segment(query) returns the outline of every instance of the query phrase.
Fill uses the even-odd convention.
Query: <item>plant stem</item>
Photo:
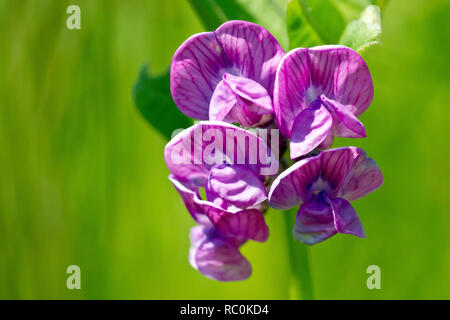
[[[293,300],[313,300],[314,298],[309,261],[307,245],[295,240],[292,234],[293,222],[296,220],[292,210],[288,210],[283,213],[285,221],[287,245],[290,263],[290,298]]]

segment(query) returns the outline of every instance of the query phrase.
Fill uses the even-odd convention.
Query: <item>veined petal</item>
[[[261,173],[262,168],[278,168],[278,163],[274,156],[262,139],[257,136],[253,133],[233,125],[217,121],[203,121],[181,132],[172,139],[165,147],[164,155],[166,163],[171,173],[181,182],[195,185],[198,187],[205,186],[208,178],[210,169],[215,165],[224,163],[244,165],[252,170],[257,174]],[[259,159],[268,154],[270,158]],[[266,151],[260,153],[260,148],[265,148]]]
[[[243,209],[256,205],[267,199],[267,193],[264,184],[258,176],[252,171],[246,167],[234,165],[217,165],[211,169],[208,182],[205,188],[207,200],[213,202],[218,198],[229,206],[231,205]]]
[[[276,76],[274,92],[274,110],[278,126],[281,132],[285,137],[290,138],[294,121],[302,110],[306,109],[312,101],[307,101],[307,90],[310,84],[308,48],[298,48],[287,53],[279,64]]]
[[[349,201],[352,201],[360,198],[375,190],[383,184],[383,176],[375,161],[367,157],[364,151],[361,149],[352,147],[353,157],[355,160],[351,169],[348,173],[339,191],[339,196]]]
[[[268,199],[270,206],[276,209],[286,210],[302,203],[310,198],[311,194],[311,186],[320,178],[321,164],[320,155],[304,159],[299,161],[283,172],[275,179],[270,188]]]
[[[217,85],[222,79],[223,73],[228,72],[246,78],[253,79],[265,88],[272,98],[273,89],[277,66],[285,53],[275,38],[265,29],[255,24],[243,21],[229,21],[220,26],[216,31],[197,34],[186,40],[177,50],[174,55],[171,66],[171,93],[176,104],[184,114],[196,119],[207,120],[209,115],[209,108],[212,95]]]
[[[277,67],[284,55],[284,51],[276,39],[264,28],[256,24],[244,21],[228,21],[219,27],[215,32],[217,40],[220,44],[228,63],[227,72],[242,77],[254,80],[266,89],[270,96],[272,96]]]
[[[259,210],[253,209],[240,210],[234,213],[222,209],[215,206],[210,205],[204,207],[205,212],[222,237],[228,238],[234,240],[245,240],[249,239],[261,242],[263,242],[267,240],[269,233],[268,227],[265,222],[263,214]]]
[[[221,48],[213,32],[206,32],[197,34],[189,38],[178,48],[173,57],[171,65],[170,77],[171,81],[171,93],[175,103],[182,112],[188,116],[196,119],[207,120],[210,101],[215,88],[221,79],[223,71],[227,68],[227,62],[224,56]]]
[[[338,102],[330,99],[323,95],[321,95],[321,100],[324,105],[335,115],[333,126],[335,130],[336,135],[340,137],[359,138],[366,137],[366,134],[364,126],[358,119],[355,115],[354,115],[344,106]]]
[[[296,219],[293,231],[294,236],[297,240],[310,245],[316,244],[329,238],[337,233],[334,221],[334,217],[331,208],[322,195],[314,197],[300,207]]]
[[[235,107],[238,102],[238,98],[223,79],[216,87],[211,99],[209,110],[209,119],[212,120],[223,121],[231,123],[234,119],[229,119],[228,114],[229,116],[230,111]]]
[[[363,59],[352,49],[341,46],[320,46],[311,49],[305,48],[295,49],[286,54],[278,67],[274,93],[274,110],[278,126],[283,134],[290,139],[294,121],[297,116],[322,94],[331,100],[339,102],[343,107],[344,111],[357,117],[367,109],[373,97],[373,85],[369,71]]]
[[[364,112],[370,104],[373,97],[373,85],[369,69],[361,56],[357,52],[350,48],[342,46],[330,45],[320,46],[309,49],[311,85],[330,99],[338,102],[346,108],[351,113],[358,116]]]
[[[215,235],[209,230],[203,227],[194,227],[191,231],[191,238],[190,261],[192,266],[204,275],[209,278],[221,281],[237,281],[246,279],[252,274],[251,266],[247,259],[240,253],[239,248]]]
[[[291,159],[299,157],[308,153],[317,147],[327,138],[333,122],[332,117],[324,106],[320,105],[320,106],[307,108],[300,112],[296,118],[293,125],[290,144],[290,155]]]
[[[335,224],[337,232],[345,234],[349,234],[364,238],[365,236],[362,225],[357,214],[349,202],[344,199],[340,198],[334,199],[328,199],[331,206],[334,217]]]

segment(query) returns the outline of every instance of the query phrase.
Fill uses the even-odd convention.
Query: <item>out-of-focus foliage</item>
[[[158,76],[152,76],[148,74],[147,65],[143,65],[139,77],[133,89],[133,97],[137,107],[147,121],[167,139],[170,140],[175,129],[186,128],[192,124],[191,119],[182,114],[173,101],[170,94],[170,79],[169,72],[167,71]]]
[[[247,243],[242,252],[252,262],[253,274],[247,282],[221,283],[207,279],[188,264],[189,229],[194,223],[176,191],[167,179],[168,171],[163,159],[163,150],[167,140],[146,122],[136,107],[130,93],[143,62],[150,61],[152,74],[161,74],[170,63],[173,53],[186,38],[205,29],[187,0],[158,1],[78,0],[82,16],[82,30],[68,30],[65,26],[66,8],[75,1],[56,0],[0,1],[0,298],[47,299],[107,298],[148,299],[281,299],[289,297],[288,260],[283,212],[269,211],[266,215],[271,234],[266,244]],[[341,235],[310,248],[312,278],[316,299],[450,299],[450,186],[450,153],[447,147],[450,92],[448,78],[450,49],[449,0],[395,0],[383,10],[383,45],[371,48],[364,56],[373,77],[375,94],[372,104],[362,116],[368,135],[367,139],[336,139],[336,146],[351,145],[361,147],[378,163],[385,177],[385,184],[374,193],[353,203],[364,227],[367,239]],[[66,289],[66,267],[72,264],[81,266],[82,290]],[[381,267],[381,290],[367,290],[367,266],[375,264]],[[275,20],[261,24],[272,32]],[[247,0],[260,7],[265,1]],[[287,2],[276,1],[284,12]],[[266,14],[278,17],[278,10]]]
[[[381,44],[379,38],[381,34],[381,23],[380,10],[378,6],[371,5],[364,10],[359,20],[354,20],[348,24],[340,40],[340,44],[350,47],[361,53],[368,49],[370,47],[377,44]]]

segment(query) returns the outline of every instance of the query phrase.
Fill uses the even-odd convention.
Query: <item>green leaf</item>
[[[286,16],[289,40],[291,48],[317,45],[322,44],[332,44],[338,42],[346,25],[344,17],[331,0],[291,0],[288,5],[287,16]]]
[[[207,30],[213,30],[215,29],[227,20],[227,19],[222,10],[218,6],[216,2],[212,0],[188,0],[192,7],[196,12],[202,23]]]
[[[287,30],[289,42],[289,47],[292,49],[298,47],[311,47],[319,45],[324,44],[320,37],[317,33],[308,22],[306,18],[303,13],[302,9],[298,0],[290,0],[287,7],[286,18]]]
[[[350,47],[357,51],[361,54],[370,47],[381,43],[379,39],[381,32],[381,24],[380,11],[379,7],[375,5],[371,5],[366,8],[361,15],[360,19],[349,23],[340,40],[340,44]]]
[[[188,0],[192,7],[198,15],[204,26],[207,30],[213,30],[215,29],[225,22],[229,20],[242,20],[254,22],[254,18],[246,11],[244,7],[234,0]]]
[[[170,140],[174,130],[181,128],[186,128],[192,124],[192,121],[179,110],[173,101],[170,92],[170,81],[169,70],[162,75],[152,76],[148,74],[147,65],[144,65],[141,69],[138,79],[133,88],[133,98],[137,107],[146,120],[167,139]]]

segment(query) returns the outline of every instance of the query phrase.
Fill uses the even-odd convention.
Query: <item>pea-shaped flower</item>
[[[246,127],[262,124],[273,118],[273,92],[277,66],[284,55],[284,51],[275,38],[264,28],[253,23],[242,21],[229,21],[222,25],[215,31],[196,34],[189,38],[177,49],[172,60],[170,76],[171,80],[171,93],[175,103],[183,113],[190,117],[201,120],[214,120],[232,123],[237,122]]]
[[[381,186],[383,182],[382,173],[374,161],[366,156],[363,150],[355,147],[345,147],[323,151],[317,156],[300,160],[279,175],[272,184],[269,194],[269,204],[276,209],[288,209],[300,204],[293,232],[296,239],[310,245],[320,242],[338,233],[350,234],[360,237],[365,237],[361,223],[356,213],[349,202],[362,197]]]
[[[264,242],[268,236],[268,229],[261,210],[262,204],[267,198],[267,192],[264,183],[265,178],[263,168],[269,166],[274,159],[264,141],[255,134],[230,124],[219,122],[205,121],[197,124],[183,131],[173,138],[166,146],[164,156],[171,174],[169,178],[179,193],[190,214],[199,225],[191,229],[191,237],[190,264],[204,275],[217,280],[226,281],[243,280],[251,275],[251,265],[238,249],[248,240]],[[201,198],[201,188],[205,191],[206,199]],[[260,158],[254,158],[256,154]]]
[[[370,104],[373,96],[373,86],[369,70],[364,61],[358,53],[347,47],[330,45],[311,48],[303,48],[295,49],[286,54],[278,68],[274,94],[274,109],[277,123],[281,132],[285,137],[290,138],[290,155],[293,159],[308,153],[315,148],[326,149],[332,146],[334,136],[351,138],[366,137],[364,125],[356,118],[363,113]]]

